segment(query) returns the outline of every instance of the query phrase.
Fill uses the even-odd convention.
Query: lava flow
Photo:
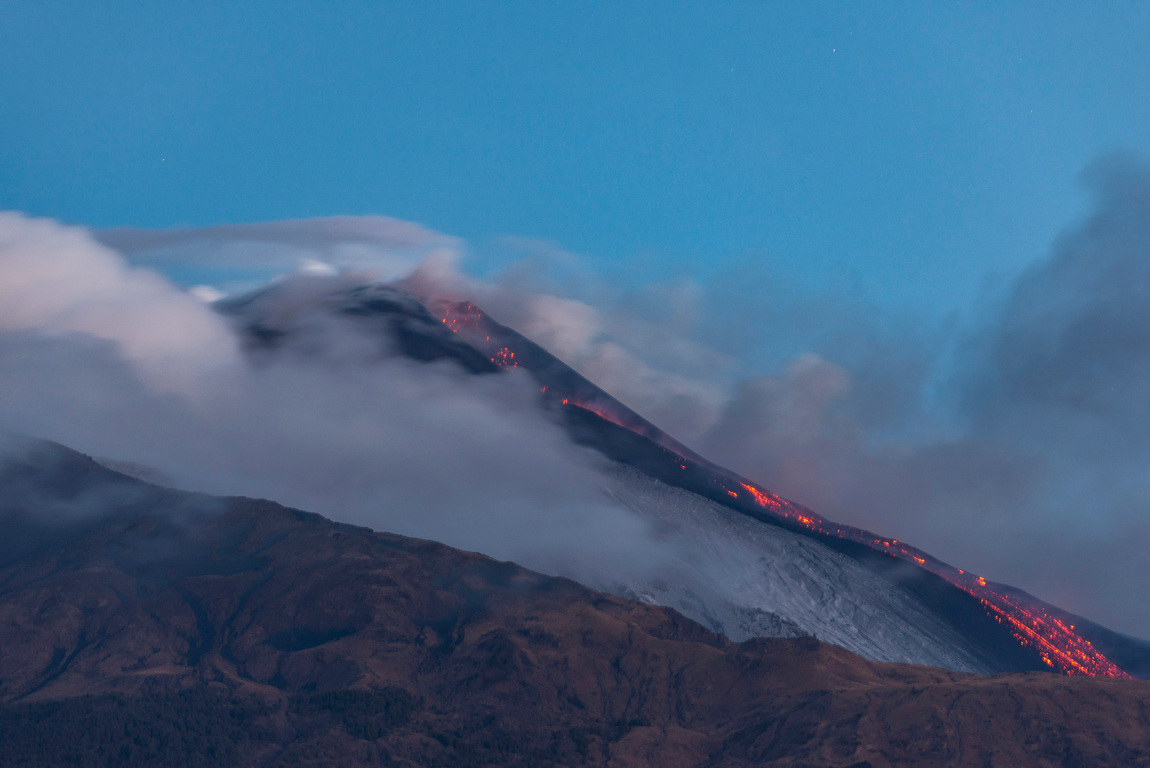
[[[501,367],[508,368],[518,367],[518,362],[514,359],[516,354],[507,347],[501,347],[495,352],[494,356],[490,358],[490,361]]]
[[[722,490],[717,496],[736,508],[744,504],[759,517],[764,515],[816,536],[848,540],[922,568],[978,599],[990,616],[1007,628],[1022,645],[1032,647],[1045,664],[1066,674],[1123,678],[1130,677],[1070,626],[1034,600],[1010,594],[982,578],[953,567],[916,548],[894,539],[881,538],[866,530],[832,522],[703,459],[584,379],[583,393],[593,392],[589,397],[578,397],[568,382],[551,377],[544,378],[540,369],[541,394],[556,404],[592,413],[605,421],[649,439],[665,450],[685,476],[688,469],[696,470]],[[470,302],[445,306],[441,321],[455,333],[464,333],[472,344],[489,355],[492,362],[502,367],[519,367],[522,357],[515,354],[536,345],[489,319]],[[525,362],[523,366],[535,371],[535,367]]]
[[[482,318],[482,314],[480,310],[469,302],[446,306],[443,311],[442,321],[453,333],[465,332],[478,333],[480,329],[480,322]]]
[[[1074,625],[1068,625],[1039,605],[1026,605],[1023,600],[993,588],[985,579],[952,567],[911,546],[897,540],[880,538],[866,530],[832,523],[797,505],[747,483],[739,483],[757,504],[779,518],[791,521],[817,534],[854,541],[925,569],[977,598],[998,622],[1006,625],[1020,643],[1034,647],[1044,663],[1069,675],[1097,676],[1127,678],[1132,677],[1110,661],[1087,640],[1074,632]]]

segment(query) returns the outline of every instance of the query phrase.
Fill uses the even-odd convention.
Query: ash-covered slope
[[[647,582],[597,585],[640,601],[672,607],[732,639],[809,634],[874,660],[910,662],[964,671],[989,673],[995,669],[995,662],[894,582],[871,571],[850,558],[802,535],[766,524],[687,491],[670,486],[623,465],[613,475],[610,491],[618,502],[656,524],[663,535],[681,542],[676,560],[665,567],[659,578]]]
[[[732,638],[810,633],[873,659],[930,664],[966,671],[995,672],[1055,668],[1071,674],[1107,675],[1144,674],[1150,670],[1150,645],[1105,630],[1009,587],[990,583],[899,541],[832,522],[698,456],[522,335],[495,322],[472,304],[438,304],[435,315],[412,296],[394,287],[363,284],[286,298],[277,287],[222,307],[244,333],[254,354],[273,354],[286,346],[307,347],[331,321],[348,322],[378,338],[380,354],[399,353],[422,360],[453,359],[474,374],[526,368],[540,382],[539,406],[552,411],[574,440],[641,474],[606,471],[603,488],[631,509],[662,526],[683,554],[663,572],[640,577],[625,569],[580,577],[592,586],[674,607]]]
[[[137,765],[658,766],[762,766],[1063,765],[1130,766],[1150,764],[1150,689],[1141,681],[1070,679],[1045,673],[983,679],[929,668],[874,663],[814,639],[731,641],[664,608],[635,603],[442,545],[342,525],[266,501],[202,496],[161,489],[111,471],[59,445],[28,445],[0,460],[0,525],[24,536],[7,538],[0,565],[0,764],[123,766]]]

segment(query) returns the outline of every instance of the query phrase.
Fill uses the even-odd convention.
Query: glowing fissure
[[[495,352],[494,356],[490,358],[490,361],[501,367],[510,368],[518,367],[518,362],[514,359],[516,354],[506,347],[502,347]],[[541,391],[545,392],[546,386]]]
[[[745,491],[751,502],[772,516],[818,535],[855,542],[928,571],[976,598],[997,622],[1005,625],[1022,645],[1033,647],[1045,664],[1068,675],[1128,678],[1132,677],[1114,664],[1069,625],[1052,615],[1044,607],[994,589],[985,579],[948,565],[913,547],[895,539],[883,539],[866,530],[834,523],[773,493],[728,475],[697,457],[679,455],[670,440],[656,442],[670,452],[682,472],[690,465],[704,469],[727,496],[736,501],[743,497],[740,491]],[[483,332],[483,313],[470,302],[446,306],[442,315],[442,322],[455,333],[464,333],[473,345],[485,352],[496,365],[506,368],[519,367],[514,349],[492,341],[490,333]],[[541,387],[540,392],[553,402],[591,412],[606,421],[637,434],[644,434],[639,427],[599,406],[566,397],[554,385]],[[688,450],[678,445],[679,452]]]
[[[1019,599],[991,588],[986,580],[936,560],[920,550],[894,539],[881,539],[862,529],[834,524],[777,496],[746,483],[739,483],[757,503],[781,519],[794,522],[815,533],[856,542],[927,570],[975,597],[999,623],[1005,623],[1021,644],[1033,646],[1046,664],[1069,675],[1079,675],[1130,678],[1128,674],[1111,662],[1087,640],[1074,632],[1073,628],[1037,605],[1023,605]]]
[[[609,413],[605,411],[586,404],[573,403],[564,398],[563,404],[584,410],[593,413],[602,419],[622,428],[632,431],[636,431],[634,429]]]
[[[460,304],[449,305],[444,308],[441,320],[453,333],[468,332],[476,334],[480,331],[481,311],[470,302]]]

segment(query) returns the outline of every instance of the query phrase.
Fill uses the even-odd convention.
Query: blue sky
[[[471,242],[473,271],[493,270],[514,256],[501,244],[505,235],[551,240],[622,283],[701,279],[732,269],[789,290],[850,290],[873,303],[941,314],[976,298],[988,275],[1012,275],[1047,252],[1056,233],[1085,214],[1086,200],[1075,178],[1092,159],[1115,150],[1150,156],[1150,3],[955,3],[395,3],[72,3],[7,1],[0,14],[0,207],[95,226],[191,226],[338,214],[377,213],[415,221]]]

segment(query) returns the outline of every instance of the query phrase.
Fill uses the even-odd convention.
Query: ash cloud
[[[1095,165],[1085,176],[1098,195],[1098,209],[1085,224],[1061,237],[1050,260],[1024,275],[1015,288],[996,328],[988,335],[987,356],[969,393],[970,407],[979,416],[982,428],[1004,425],[1015,430],[1023,426],[1044,443],[1087,443],[1092,450],[1121,453],[1132,447],[1144,446],[1150,417],[1150,401],[1144,396],[1150,376],[1150,168],[1113,159]]]

